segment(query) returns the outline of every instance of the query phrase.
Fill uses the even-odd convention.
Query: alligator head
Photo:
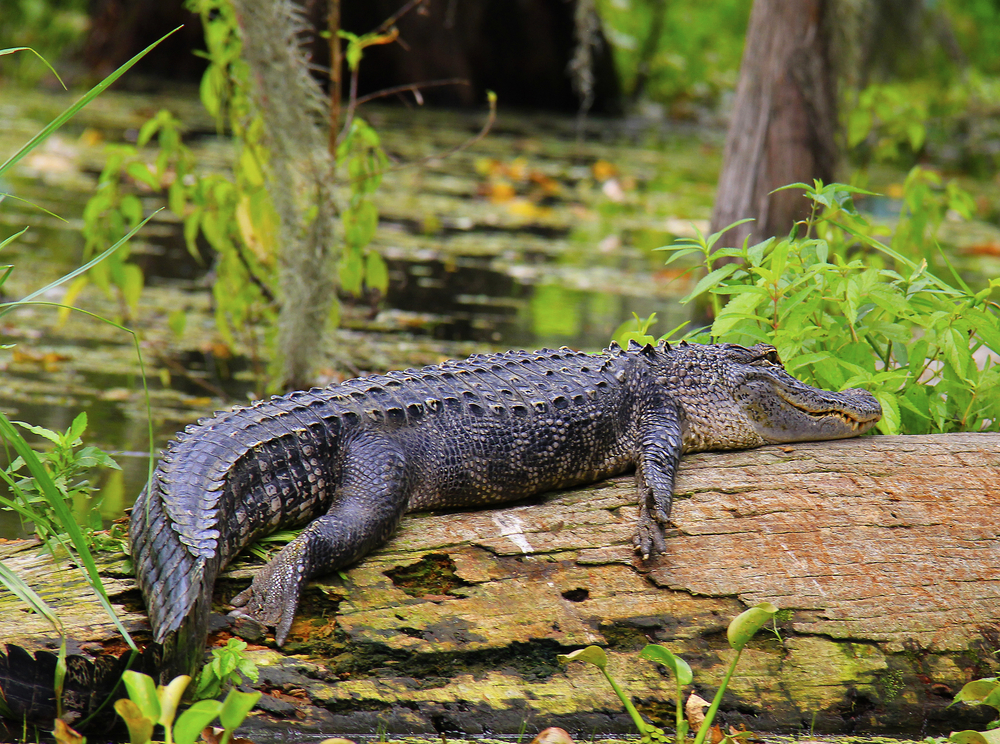
[[[749,447],[772,443],[837,439],[856,436],[870,430],[882,416],[881,405],[868,391],[857,389],[833,392],[812,387],[796,379],[785,371],[774,347],[764,343],[748,348],[733,344],[703,345],[690,344],[676,346],[666,355],[672,384],[679,377],[678,398],[684,413],[684,451]]]

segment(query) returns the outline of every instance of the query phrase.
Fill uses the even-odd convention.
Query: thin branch
[[[428,0],[411,0],[393,15],[388,18],[381,24],[377,27],[373,33],[378,34],[384,33],[395,24],[397,20],[412,10],[418,5],[425,4]]]
[[[388,96],[407,91],[418,91],[422,88],[436,87],[448,85],[464,85],[469,86],[471,82],[462,78],[452,78],[418,83],[401,85],[381,90],[358,98],[354,105],[357,106],[375,99]]]

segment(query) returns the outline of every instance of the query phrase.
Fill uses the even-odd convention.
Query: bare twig
[[[416,92],[423,88],[436,87],[448,85],[471,85],[468,80],[460,78],[447,79],[402,85],[384,89],[358,98],[355,104],[357,106],[375,99],[392,95],[411,90]]]
[[[384,33],[390,28],[403,16],[418,6],[427,2],[427,0],[411,0],[403,6],[393,15],[388,18],[381,24],[377,27],[373,33],[380,34]]]

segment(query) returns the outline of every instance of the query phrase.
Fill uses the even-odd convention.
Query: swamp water
[[[433,157],[463,143],[482,126],[485,115],[383,108],[362,113],[379,132],[394,165],[422,163],[389,172],[376,196],[381,221],[373,245],[388,262],[390,283],[386,298],[344,298],[342,329],[330,337],[321,382],[394,368],[424,365],[487,350],[565,345],[588,350],[602,349],[621,321],[658,312],[660,333],[683,323],[688,313],[676,301],[691,287],[680,271],[663,269],[663,256],[651,250],[707,224],[724,133],[718,129],[699,132],[688,124],[664,129],[591,119],[579,130],[574,119],[516,115],[501,111],[488,137],[444,159]],[[85,441],[114,453],[124,471],[102,475],[104,518],[115,519],[133,501],[149,473],[147,414],[135,344],[128,334],[76,311],[60,322],[57,308],[33,306],[0,319],[3,342],[14,347],[0,352],[0,407],[9,418],[64,431],[80,410],[90,417]],[[109,144],[135,141],[140,124],[162,107],[170,109],[190,127],[186,138],[204,171],[226,172],[233,151],[191,95],[141,96],[111,93],[101,97],[21,163],[1,189],[61,216],[65,222],[8,197],[0,210],[3,236],[30,225],[29,231],[6,249],[2,262],[15,267],[3,290],[7,300],[22,297],[82,264],[81,210],[97,184]],[[198,262],[187,252],[179,219],[164,210],[131,241],[131,259],[143,269],[146,284],[135,316],[127,324],[139,333],[150,400],[155,451],[183,426],[212,411],[246,401],[255,389],[253,348],[224,344],[211,319],[211,252]],[[0,99],[0,152],[14,152],[73,98],[63,94],[8,90]],[[75,305],[110,319],[121,319],[119,303],[90,285]],[[0,538],[24,535],[16,516],[0,512]],[[164,199],[135,187],[147,214],[164,205]],[[187,320],[180,336],[167,327],[170,313],[183,309]],[[65,284],[40,300],[61,302]]]

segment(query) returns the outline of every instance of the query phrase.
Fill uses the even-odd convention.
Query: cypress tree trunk
[[[832,0],[756,0],[752,9],[733,114],[726,143],[723,166],[711,224],[712,233],[744,217],[756,220],[733,229],[723,238],[726,245],[740,245],[749,234],[752,242],[788,232],[794,221],[808,215],[808,202],[795,190],[770,194],[774,189],[792,182],[812,182],[813,177],[829,182],[834,176],[837,154],[834,136],[836,129],[836,89],[829,51]]]

